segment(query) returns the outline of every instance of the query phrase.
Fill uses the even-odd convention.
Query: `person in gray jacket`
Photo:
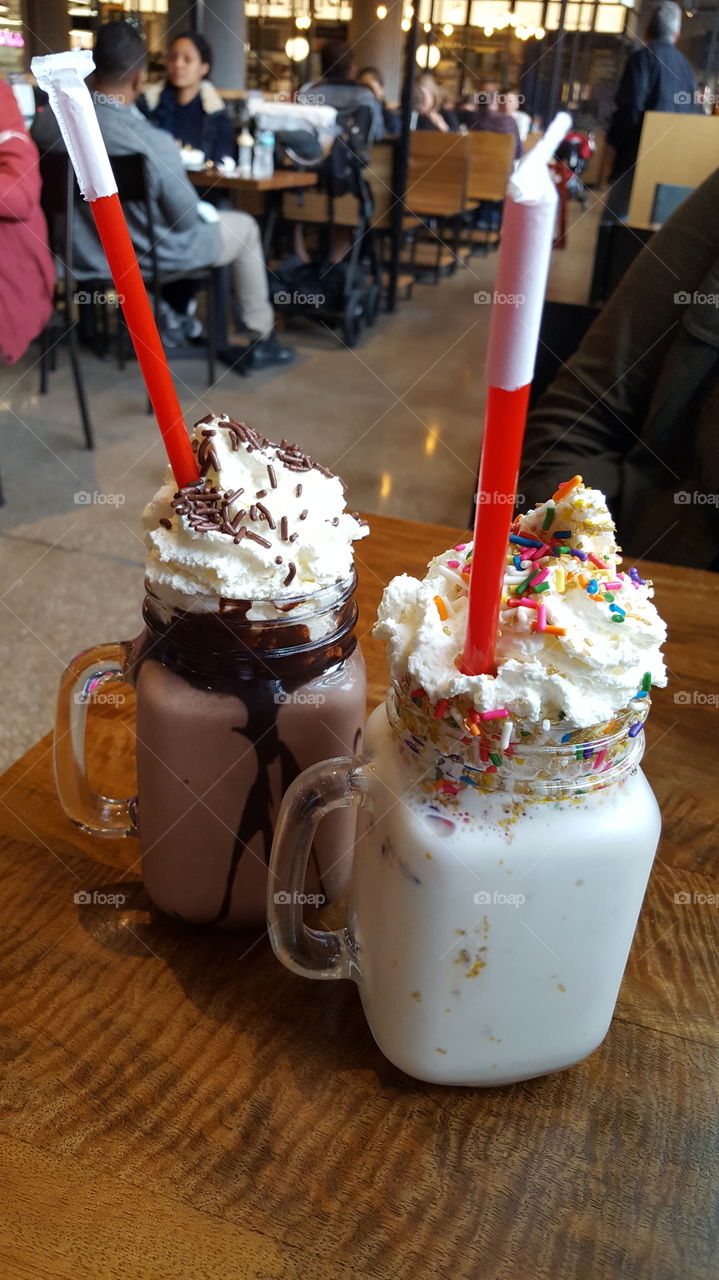
[[[645,246],[584,337],[582,343],[528,417],[519,488],[529,504],[547,499],[561,481],[580,473],[587,484],[604,491],[616,521],[622,546],[630,555],[719,571],[719,223],[715,214],[719,201],[719,168],[677,210]]]
[[[97,33],[94,56],[93,98],[100,128],[110,156],[141,154],[146,158],[146,172],[153,215],[156,251],[160,272],[190,271],[207,266],[231,266],[240,315],[253,340],[247,348],[224,354],[240,373],[288,362],[294,356],[292,350],[279,344],[274,333],[274,313],[269,300],[267,275],[258,225],[250,215],[230,210],[212,211],[213,222],[203,220],[200,201],[184,170],[177,145],[170,135],[151,124],[134,105],[142,90],[147,58],[144,41],[126,21],[105,23]],[[75,266],[78,279],[107,276],[108,268],[87,202],[79,201],[75,229]],[[151,248],[145,208],[142,203],[126,202],[125,212],[132,241],[141,264]],[[41,152],[65,149],[54,114],[48,107],[37,115],[31,133]]]

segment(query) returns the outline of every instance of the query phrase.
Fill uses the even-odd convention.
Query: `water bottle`
[[[274,171],[274,147],[275,143],[274,134],[271,130],[261,130],[256,139],[252,164],[252,177],[258,179],[272,178]]]
[[[249,129],[245,126],[242,131],[239,140],[238,174],[240,178],[251,178],[253,171],[253,153],[254,141]]]

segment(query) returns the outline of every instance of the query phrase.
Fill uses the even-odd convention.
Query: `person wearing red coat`
[[[11,87],[0,80],[0,357],[6,365],[18,361],[31,342],[44,328],[51,314],[55,276],[53,261],[49,248],[46,221],[40,205],[41,183],[37,148],[27,133]]]

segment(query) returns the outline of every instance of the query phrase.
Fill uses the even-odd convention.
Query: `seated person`
[[[509,134],[514,140],[514,160],[520,160],[523,149],[516,121],[511,114],[506,114],[500,111],[497,104],[498,95],[493,91],[479,91],[477,110],[473,120],[469,125],[469,130]]]
[[[438,108],[436,96],[427,83],[420,81],[415,84],[413,94],[413,111],[417,114],[415,129],[423,132],[427,130],[445,132],[450,132],[448,123]]]
[[[169,47],[166,81],[146,86],[137,106],[157,126],[167,131],[182,145],[203,151],[206,159],[218,165],[226,158],[236,160],[236,148],[233,125],[220,96],[208,78],[212,65],[212,51],[203,37],[195,32],[185,32],[174,39]]]
[[[375,96],[381,107],[384,132],[383,137],[399,137],[401,130],[401,118],[398,112],[388,107],[385,100],[385,88],[384,79],[379,69],[369,66],[359,72],[356,79],[356,83],[368,86]]]
[[[199,200],[184,170],[177,145],[167,133],[154,127],[142,116],[135,104],[142,88],[147,58],[144,41],[128,23],[122,20],[101,25],[96,36],[93,90],[98,121],[110,156],[141,154],[146,158],[146,173],[153,212],[156,255],[160,273],[190,271],[205,267],[231,265],[241,319],[253,338],[249,347],[223,355],[241,373],[292,360],[293,352],[277,343],[259,229],[254,219],[240,211],[212,211],[217,221],[202,220]],[[78,278],[105,278],[109,271],[87,202],[78,201],[75,225],[75,267]],[[150,242],[144,203],[126,203],[125,212],[131,237],[141,265],[147,264]],[[65,149],[54,114],[48,108],[36,116],[32,134],[42,152]]]
[[[42,331],[51,316],[55,275],[52,258],[47,241],[47,229],[40,203],[40,178],[37,150],[27,133],[11,87],[0,80],[0,249],[0,359],[8,365],[19,360],[32,340]]]
[[[719,440],[716,427],[719,410],[719,228],[716,217],[719,187],[719,168],[683,203],[643,249],[586,334],[583,341],[528,417],[519,487],[529,505],[544,498],[561,481],[579,472],[588,484],[605,492],[627,554],[719,571]]]

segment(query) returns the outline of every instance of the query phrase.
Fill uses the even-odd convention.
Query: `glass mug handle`
[[[132,640],[101,645],[82,652],[70,662],[63,674],[58,694],[53,749],[56,787],[63,811],[77,826],[94,835],[118,837],[136,834],[137,830],[134,815],[134,797],[122,800],[109,798],[94,792],[90,787],[87,775],[86,746],[87,713],[92,694],[107,683],[126,679],[134,647]]]
[[[268,873],[267,917],[270,940],[276,956],[288,969],[304,977],[318,979],[354,978],[359,975],[352,938],[347,927],[336,931],[316,930],[306,926],[303,919],[304,883],[314,835],[322,818],[336,808],[366,805],[368,797],[368,779],[360,758],[339,758],[314,764],[297,777],[285,793],[276,825]]]

